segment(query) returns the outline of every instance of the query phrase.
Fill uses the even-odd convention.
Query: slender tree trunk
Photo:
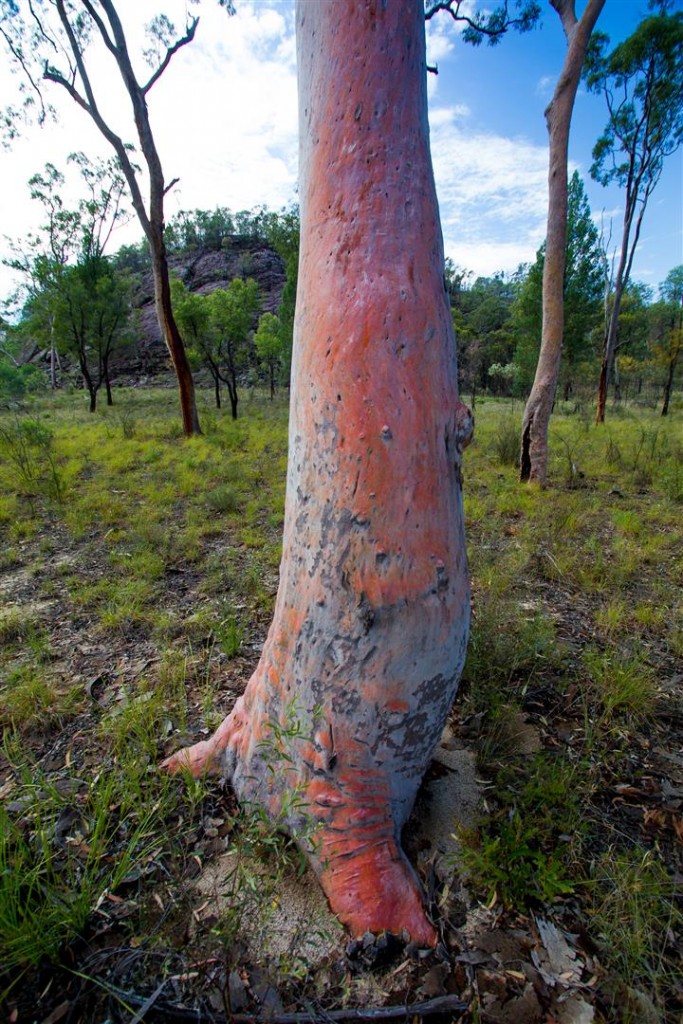
[[[228,389],[229,397],[231,408],[231,415],[233,420],[237,420],[238,416],[238,394],[236,376],[232,371],[229,378],[222,378]]]
[[[627,189],[622,240],[614,287],[614,296],[603,344],[603,351],[596,407],[596,425],[604,423],[606,411],[608,381],[612,373],[617,348],[618,324],[622,298],[629,279],[634,255],[639,239],[643,218],[651,188],[646,189],[644,196],[640,199],[640,210],[635,218],[638,195],[638,185],[632,185]],[[631,233],[635,219],[635,229],[631,240]]]
[[[52,390],[55,390],[57,386],[57,358],[55,341],[54,336],[54,318],[50,316],[50,385]]]
[[[240,799],[257,802],[304,847],[334,910],[353,933],[406,931],[419,943],[434,944],[437,935],[423,912],[421,888],[401,849],[400,834],[449,712],[465,657],[470,605],[463,525],[460,466],[462,449],[472,433],[471,413],[458,401],[454,334],[443,282],[443,250],[428,142],[423,5],[421,1],[347,0],[341,18],[336,4],[301,2],[297,6],[300,130],[301,261],[297,295],[284,544],[275,616],[260,662],[241,699],[211,739],[179,752],[166,762],[167,769],[216,770],[230,777]]]
[[[178,382],[180,401],[184,432],[186,436],[201,434],[197,409],[194,382],[186,351],[172,311],[169,274],[165,246],[162,238],[152,233],[150,244],[157,316]]]
[[[220,380],[219,376],[215,373],[213,373],[214,383],[215,403],[217,409],[221,409],[221,401]]]
[[[618,361],[615,353],[612,362],[612,377],[614,392],[614,399],[616,403],[620,402],[622,398],[621,379]]]
[[[663,401],[661,412],[661,417],[668,416],[670,400],[675,372],[676,360],[671,359],[669,363],[667,378],[665,383]]]
[[[113,406],[113,400],[110,377],[109,374],[109,369],[108,356],[104,363],[104,380],[106,391],[106,396],[107,406],[109,407]]]
[[[520,479],[546,485],[548,431],[559,374],[564,327],[564,284],[566,249],[568,190],[567,158],[572,112],[589,39],[606,0],[589,0],[580,20],[576,20],[574,0],[550,0],[560,16],[568,43],[568,51],[552,100],[546,111],[546,119],[549,136],[549,189],[546,243],[542,290],[542,340],[534,382],[523,415],[520,460]]]

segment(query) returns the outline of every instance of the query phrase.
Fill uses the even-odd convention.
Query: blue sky
[[[520,262],[531,262],[545,234],[547,165],[547,137],[543,113],[564,60],[566,45],[558,17],[547,0],[542,0],[543,26],[524,36],[510,35],[499,46],[472,48],[463,44],[451,19],[441,14],[428,25],[428,54],[439,66],[439,76],[429,76],[432,147],[447,256],[476,275],[514,270]],[[180,209],[210,209],[220,204],[237,210],[264,203],[275,209],[296,199],[297,153],[296,65],[291,0],[236,0],[237,15],[230,19],[210,0],[199,6],[200,23],[194,44],[180,51],[149,97],[152,119],[167,179],[178,176],[180,181],[167,198],[167,216]],[[107,155],[106,147],[84,114],[53,88],[60,124],[42,130],[28,129],[10,152],[0,152],[0,234],[18,238],[40,223],[40,210],[28,198],[27,179],[49,160],[63,168],[70,150]],[[642,241],[634,266],[634,277],[656,287],[674,265],[683,262],[683,153],[671,156],[645,218]],[[605,122],[604,100],[581,91],[576,103],[570,147],[571,168],[578,167],[584,178],[595,218],[613,222],[613,241],[619,241],[624,198],[618,189],[606,190],[589,180],[591,149]],[[647,9],[645,0],[608,0],[598,25],[616,41],[629,35]],[[105,89],[110,118],[125,137],[131,137],[126,102],[97,54],[99,85]],[[120,0],[118,7],[133,40],[141,38],[139,19],[149,20],[161,8],[151,0]],[[186,7],[184,0],[165,0],[163,7],[182,26]],[[115,245],[139,239],[142,234],[134,223],[119,232]],[[0,65],[0,95],[8,95],[14,83]],[[9,292],[12,283],[4,272],[0,277],[0,299]],[[67,201],[76,199],[75,179],[66,188]],[[345,0],[307,0],[342,5]],[[0,237],[0,253],[8,252]]]
[[[433,154],[442,200],[442,217],[447,251],[463,266],[476,265],[479,253],[494,263],[497,248],[501,267],[510,270],[517,250],[524,261],[533,257],[521,253],[531,245],[534,249],[545,235],[547,160],[547,134],[544,115],[566,52],[566,43],[559,17],[545,0],[541,27],[525,35],[511,34],[497,46],[472,48],[448,33],[453,46],[440,60],[437,90],[432,89],[431,110]],[[679,149],[668,162],[645,216],[642,239],[634,264],[634,277],[656,286],[675,264],[683,262],[683,155]],[[604,220],[606,233],[611,219],[613,241],[620,241],[624,194],[618,188],[605,188],[590,179],[591,151],[607,120],[604,98],[587,93],[582,84],[575,105],[570,142],[570,166],[582,173],[595,221]],[[597,26],[615,42],[629,36],[648,9],[644,0],[607,0]],[[458,140],[469,150],[468,136],[477,138],[480,187],[470,201],[448,201],[455,190],[447,166],[457,178],[459,161]],[[491,169],[492,197],[481,199],[481,189],[490,163],[505,163],[507,182]],[[445,133],[438,124],[449,107],[463,107],[462,114],[455,113]],[[444,48],[442,37],[434,48]],[[577,13],[586,5],[578,0]],[[507,139],[509,152],[501,145]],[[439,25],[440,38],[445,26]]]

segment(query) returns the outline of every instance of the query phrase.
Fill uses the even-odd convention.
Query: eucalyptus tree
[[[65,178],[63,172],[48,162],[43,171],[33,175],[28,182],[31,198],[42,204],[45,218],[37,233],[30,233],[25,240],[10,242],[11,257],[2,261],[19,274],[21,282],[13,301],[31,309],[33,322],[50,353],[50,382],[53,389],[57,386],[58,354],[55,342],[53,302],[57,294],[56,286],[67,264],[75,255],[80,245],[81,225],[80,211],[66,208],[62,195]]]
[[[47,0],[39,5],[26,0],[0,0],[0,30],[10,61],[22,74],[27,98],[38,106],[39,118],[46,118],[49,108],[42,85],[46,81],[58,85],[88,115],[114,151],[129,189],[132,204],[150,247],[157,317],[178,381],[184,430],[187,435],[200,433],[193,379],[185,348],[172,311],[169,274],[164,235],[164,197],[176,181],[166,182],[152,127],[148,106],[148,97],[178,51],[193,41],[199,18],[188,16],[183,30],[179,32],[165,13],[154,17],[147,28],[153,45],[143,53],[152,67],[143,75],[136,73],[124,25],[113,0]],[[104,111],[108,89],[100,87],[99,64],[105,57],[124,87],[132,108],[135,135],[144,160],[149,181],[148,195],[145,200],[139,172],[132,158],[130,141],[125,138],[131,126],[118,132]],[[95,57],[90,45],[95,39],[101,44]],[[219,0],[220,5],[232,10],[231,0]],[[12,131],[16,130],[16,116],[10,116]]]
[[[589,90],[604,95],[608,111],[608,122],[593,151],[592,176],[604,186],[614,181],[624,189],[624,216],[609,319],[605,330],[597,399],[596,423],[604,422],[609,381],[613,368],[622,298],[630,276],[634,257],[639,241],[643,219],[648,202],[661,177],[665,161],[683,143],[683,10],[669,12],[669,0],[657,0],[650,5],[654,13],[644,19],[631,36],[610,51],[607,35],[596,34],[590,48],[586,65],[586,80]]]
[[[207,296],[209,312],[209,326],[215,360],[220,380],[227,388],[230,402],[232,419],[238,418],[238,409],[240,378],[248,369],[253,346],[249,336],[261,303],[259,284],[253,279],[234,278],[225,289],[216,289]]]
[[[462,36],[464,41],[476,46],[486,40],[489,45],[496,45],[508,31],[512,29],[522,32],[528,32],[537,24],[541,11],[539,3],[534,0],[503,0],[494,7],[477,10],[469,0],[425,0],[425,19],[429,20],[442,12],[450,16],[454,21],[463,25]]]
[[[172,297],[175,315],[187,338],[191,353],[200,365],[209,370],[213,381],[216,407],[221,409],[221,385],[225,384],[229,395],[232,418],[237,420],[240,380],[248,369],[255,352],[250,336],[261,302],[261,296],[257,281],[250,279],[234,278],[225,289],[219,288],[205,295],[189,291],[179,279],[172,281]]]
[[[130,331],[132,282],[130,276],[116,269],[103,254],[85,252],[75,265],[67,267],[59,280],[55,300],[54,334],[61,350],[76,357],[89,398],[90,412],[95,413],[99,389],[105,386],[108,406],[113,404],[111,388],[110,363],[113,354],[131,341]]]
[[[282,368],[284,355],[286,348],[282,321],[278,317],[266,311],[259,319],[258,326],[254,336],[254,345],[258,359],[267,372],[268,376],[271,400],[274,398],[278,373]]]
[[[665,370],[661,416],[669,415],[670,402],[676,370],[683,350],[683,264],[672,269],[660,287],[660,302],[651,310],[652,318],[655,322],[655,335],[652,346],[656,363]]]
[[[56,387],[59,356],[54,329],[55,304],[59,299],[61,283],[70,263],[76,259],[95,258],[102,256],[115,228],[127,219],[128,214],[123,201],[125,183],[115,159],[90,161],[81,151],[69,155],[68,162],[78,167],[83,194],[75,209],[68,209],[63,198],[66,181],[65,174],[51,163],[46,164],[43,172],[35,173],[28,182],[31,198],[42,204],[44,220],[36,234],[30,233],[24,241],[11,243],[12,255],[5,263],[21,274],[22,280],[16,299],[23,303],[25,327],[30,329],[34,338],[43,340],[50,352],[50,375],[52,387]]]
[[[230,778],[240,800],[260,804],[276,824],[294,836],[313,864],[333,909],[355,936],[373,932],[408,933],[417,944],[435,945],[438,935],[425,913],[420,885],[402,850],[400,835],[450,709],[465,657],[470,605],[461,495],[461,453],[472,432],[471,414],[458,400],[454,333],[443,280],[444,257],[428,138],[424,11],[421,1],[345,0],[342,18],[336,4],[297,2],[299,80],[301,244],[293,357],[289,460],[282,562],[275,615],[258,667],[231,713],[210,738],[176,754],[165,763],[168,770],[213,771]]]
[[[604,258],[598,231],[593,220],[580,173],[574,171],[568,189],[567,223],[563,283],[563,304],[562,359],[558,378],[566,399],[572,390],[579,366],[592,359],[594,353],[593,332],[602,315],[603,272]],[[514,333],[518,336],[515,354],[517,381],[523,387],[530,387],[535,377],[543,334],[544,316],[543,287],[547,245],[544,241],[519,290],[512,311]]]
[[[565,257],[567,232],[568,188],[568,146],[573,108],[589,42],[597,20],[606,0],[589,0],[581,15],[577,18],[575,0],[549,0],[560,18],[567,42],[567,52],[551,101],[545,112],[549,141],[548,208],[543,277],[543,316],[541,346],[533,386],[524,410],[520,450],[520,477],[522,481],[534,480],[544,486],[547,478],[547,451],[548,431],[559,374],[564,328]]]

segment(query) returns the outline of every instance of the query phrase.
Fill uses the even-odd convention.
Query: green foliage
[[[497,45],[508,31],[513,30],[524,33],[534,28],[538,22],[541,14],[540,5],[534,0],[522,0],[516,5],[517,9],[514,15],[510,12],[507,0],[489,10],[481,11],[473,10],[461,0],[443,0],[439,2],[425,1],[425,16],[428,20],[440,11],[446,11],[455,21],[464,23],[462,37],[464,41],[474,46],[479,46],[485,39],[489,46]]]
[[[213,379],[216,407],[221,407],[221,385],[225,384],[228,390],[233,418],[237,418],[239,380],[249,368],[254,351],[250,334],[261,300],[257,281],[250,279],[234,278],[225,289],[217,289],[205,296],[189,292],[180,280],[172,281],[172,298],[175,314],[195,361],[209,369]]]
[[[496,365],[503,367],[510,365],[514,349],[511,314],[513,302],[518,288],[518,277],[507,278],[502,273],[489,278],[477,278],[471,287],[464,287],[465,277],[463,273],[457,291],[451,294],[453,319],[458,351],[460,374],[463,385],[472,389],[485,391],[493,383],[495,393],[509,394],[510,379],[504,374],[498,378],[490,376],[491,368]]]
[[[277,880],[300,870],[301,857],[261,812],[212,809],[225,795],[205,780],[167,783],[151,768],[171,746],[218,724],[234,700],[233,679],[247,678],[266,631],[276,585],[287,448],[287,409],[258,390],[240,421],[216,415],[210,432],[179,447],[172,440],[176,397],[164,389],[130,389],[121,406],[136,424],[125,436],[119,416],[107,411],[93,418],[64,392],[37,401],[36,422],[50,431],[66,493],[63,506],[38,503],[29,519],[16,495],[17,471],[7,458],[0,465],[0,552],[13,569],[23,568],[39,606],[17,605],[0,616],[1,715],[10,747],[13,724],[19,732],[11,762],[28,742],[61,743],[56,771],[3,769],[14,786],[0,826],[0,860],[18,870],[0,878],[0,959],[28,963],[64,955],[64,944],[118,906],[106,894],[128,898],[133,883],[142,914],[116,920],[121,944],[175,942],[187,924],[164,916],[169,907],[182,908],[200,829],[216,815],[227,847],[228,900],[218,920],[198,924],[198,943],[231,942],[244,919],[263,913],[267,933]],[[589,906],[587,929],[615,970],[631,972],[649,992],[663,983],[668,955],[663,921],[675,928],[669,879],[644,864],[645,832],[631,854],[604,849],[619,836],[601,833],[605,792],[625,777],[624,766],[662,721],[656,683],[682,653],[679,507],[672,503],[667,483],[683,462],[677,419],[629,406],[614,418],[609,435],[561,409],[554,427],[586,475],[582,489],[566,487],[566,454],[552,459],[549,490],[519,489],[515,468],[497,461],[496,436],[507,423],[510,404],[484,398],[478,409],[476,439],[466,454],[464,496],[473,591],[473,627],[458,712],[476,747],[490,812],[466,838],[463,858],[474,889],[519,909],[574,893],[564,909]],[[265,733],[261,752],[276,773],[287,769],[288,746],[306,734],[306,723],[294,703]],[[117,670],[93,680],[90,651],[64,650],[62,629],[105,645]],[[301,822],[301,843],[316,839],[295,786],[286,813]],[[82,767],[103,766],[92,797]],[[535,754],[523,753],[528,728],[545,747]],[[634,468],[652,473],[646,494],[636,488]],[[144,664],[114,658],[139,646]],[[61,814],[70,841],[53,841]],[[153,916],[152,892],[164,899],[165,913]],[[114,794],[99,793],[107,774],[115,778]]]
[[[580,364],[596,356],[591,333],[601,320],[604,256],[580,175],[576,170],[569,181],[564,288],[564,329],[560,386],[563,392],[568,392],[577,377]],[[516,384],[522,392],[528,391],[533,383],[540,346],[542,326],[542,285],[545,248],[544,242],[519,291],[513,306],[513,323],[517,341],[515,352]]]
[[[633,849],[626,851],[610,849],[604,853],[592,867],[588,890],[591,902],[590,915],[591,933],[598,946],[601,960],[618,974],[619,980],[615,993],[615,1005],[622,1010],[624,1024],[639,1024],[644,1018],[642,1008],[634,997],[634,990],[643,989],[653,991],[659,1007],[665,1006],[665,985],[675,983],[676,969],[671,966],[666,952],[672,938],[683,926],[683,916],[676,900],[675,884],[669,876],[655,853]]]
[[[74,796],[62,791],[50,778],[26,763],[18,766],[23,795],[21,812],[11,813],[0,803],[0,952],[0,967],[20,977],[22,971],[46,957],[56,958],[63,944],[77,935],[99,902],[114,893],[130,873],[143,870],[157,849],[164,818],[170,808],[167,784],[156,782],[157,793],[153,794],[149,778],[129,764],[98,773],[89,785],[80,784]]]
[[[283,326],[279,318],[269,313],[264,313],[259,320],[258,327],[254,337],[254,343],[259,361],[267,372],[268,376],[271,399],[275,394],[275,387],[277,379],[281,376],[286,349]]]
[[[8,403],[24,398],[27,394],[36,393],[46,388],[47,382],[45,373],[37,366],[30,364],[18,366],[8,359],[3,357],[0,352],[0,403]]]
[[[54,306],[54,333],[59,349],[76,357],[90,397],[90,410],[94,412],[98,390],[109,382],[109,366],[112,355],[132,341],[130,330],[130,312],[131,280],[101,255],[83,257],[75,266],[67,268],[61,274]]]
[[[501,417],[494,434],[493,449],[498,460],[502,465],[515,466],[519,463],[520,445],[520,426],[517,420],[511,416]]]
[[[12,421],[0,422],[0,458],[11,464],[18,477],[22,491],[29,497],[34,497],[41,492],[59,501],[63,495],[63,486],[54,452],[54,436],[52,430],[36,419],[16,419]]]
[[[571,862],[575,858],[577,841],[585,826],[582,814],[582,799],[577,789],[577,772],[558,759],[538,754],[524,772],[517,766],[509,766],[498,780],[499,794],[504,800],[504,806],[475,830],[462,830],[458,833],[462,843],[460,858],[472,884],[487,891],[488,897],[495,897],[506,906],[520,908],[539,902],[552,902],[558,897],[573,892],[575,884],[572,878]]]
[[[613,181],[622,186],[630,185],[627,203],[634,195],[649,196],[661,174],[664,160],[683,142],[683,11],[668,12],[666,3],[659,2],[659,12],[645,18],[630,37],[608,52],[609,38],[603,33],[593,33],[585,66],[585,76],[589,90],[605,94],[610,115],[606,128],[594,148],[591,175],[605,185]]]

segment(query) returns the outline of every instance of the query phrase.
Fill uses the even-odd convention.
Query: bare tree
[[[50,0],[43,4],[3,3],[0,31],[12,62],[22,73],[33,97],[37,98],[40,118],[46,116],[47,107],[41,86],[41,78],[59,85],[87,113],[114,151],[126,180],[134,209],[150,247],[157,317],[178,381],[184,430],[187,435],[200,433],[193,380],[183,341],[174,318],[170,298],[169,274],[164,237],[164,197],[176,181],[166,182],[151,125],[146,98],[180,49],[193,41],[199,18],[189,18],[183,33],[178,35],[169,19],[164,14],[151,21],[150,30],[157,47],[149,54],[155,65],[146,81],[139,80],[134,70],[125,31],[113,0]],[[149,194],[145,201],[129,145],[105,118],[94,86],[87,45],[93,37],[99,37],[112,61],[131,101],[136,134],[149,176]],[[22,5],[29,8],[29,18],[25,22],[21,17]],[[228,0],[218,0],[227,8],[232,9]],[[42,72],[37,71],[38,61],[42,62]]]

